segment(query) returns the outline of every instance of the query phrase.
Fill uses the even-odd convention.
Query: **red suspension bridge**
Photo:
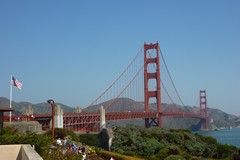
[[[151,44],[144,44],[144,46],[114,82],[98,97],[81,113],[63,113],[63,128],[74,130],[97,131],[100,127],[100,114],[97,109],[102,105],[106,111],[106,121],[128,120],[135,119],[144,119],[146,127],[156,126],[159,127],[163,127],[163,117],[193,118],[201,119],[203,129],[208,129],[207,99],[205,90],[201,90],[199,97],[200,102],[198,111],[186,112],[179,110],[163,111],[162,103],[180,104],[184,107],[184,104],[176,87],[165,60],[163,54],[160,49],[159,43]],[[29,119],[39,121],[42,125],[44,130],[45,129],[50,127],[51,114],[35,114]],[[123,97],[134,100],[136,103],[130,106],[124,106],[125,104],[119,103],[119,99]],[[125,112],[122,108],[126,108]],[[21,118],[25,118],[23,114]],[[163,76],[165,74],[168,76]]]

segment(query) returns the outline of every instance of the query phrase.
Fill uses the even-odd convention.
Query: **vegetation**
[[[56,140],[58,138],[62,139],[67,136],[68,136],[72,139],[71,140],[75,141],[79,141],[79,138],[78,137],[73,131],[64,129],[57,128],[53,131],[55,132],[55,136]],[[46,134],[50,136],[52,135],[52,131],[50,129]]]
[[[100,143],[98,134],[83,134],[77,135],[73,132],[62,129],[55,129],[56,138],[62,138],[66,136],[77,143],[86,144],[93,146],[88,148],[88,159],[110,159],[110,157],[119,160],[138,160],[142,159],[155,160],[191,160],[214,159],[224,159],[226,160],[239,159],[239,155],[240,149],[234,146],[223,144],[219,144],[213,137],[205,137],[198,134],[194,134],[187,130],[175,130],[171,129],[169,130],[157,128],[150,128],[148,129],[131,125],[126,127],[116,127],[114,130],[114,138],[111,150],[115,152],[109,152],[99,148]],[[64,154],[62,148],[53,147],[52,142],[51,133],[49,132],[39,135],[31,132],[23,133],[19,133],[12,128],[9,127],[2,130],[0,134],[0,144],[29,144],[34,145],[37,152],[46,160],[57,159],[72,160],[81,159],[81,154],[69,154],[68,152]]]
[[[27,144],[34,145],[37,152],[42,156],[44,160],[60,159],[69,160],[77,160],[81,159],[82,156],[77,154],[69,154],[66,156],[63,154],[60,148],[54,147],[52,145],[52,138],[50,133],[48,132],[45,134],[38,134],[30,132],[24,133],[20,133],[16,130],[10,127],[7,127],[2,130],[0,134],[0,145],[9,144]],[[72,139],[77,138],[77,135],[72,132],[73,131],[68,131],[60,129],[56,129],[56,133],[57,137],[69,135]]]
[[[21,133],[16,130],[15,129],[10,127],[6,127],[1,131],[0,136],[0,145],[9,144],[27,144],[34,145],[37,152],[42,156],[44,160],[51,160],[55,159],[64,160],[77,160],[81,159],[82,155],[80,154],[68,153],[67,151],[64,155],[63,152],[62,147],[59,147],[53,146],[52,142],[51,131],[48,132],[44,134],[38,134],[30,132],[25,133]],[[56,140],[58,138],[69,137],[74,143],[89,144],[96,146],[100,146],[97,134],[83,134],[77,135],[72,131],[67,130],[63,129],[55,129]],[[118,160],[139,160],[141,159],[110,152],[102,150],[104,149],[93,147],[89,147],[88,145],[87,150],[87,159],[91,160],[98,160],[109,159],[112,157]]]
[[[100,143],[99,139],[98,134],[93,134],[87,133],[85,134],[80,134],[79,137],[79,141],[83,143],[91,146],[100,147]]]
[[[39,135],[38,135],[34,133],[29,132],[25,133],[20,133],[13,129],[14,128],[8,127],[2,130],[0,134],[0,145],[9,144],[27,144],[34,145],[36,150],[40,155],[44,155],[46,151],[49,147],[50,149],[51,141],[52,141],[51,137],[45,134]]]
[[[103,150],[98,150],[97,153],[98,155],[104,158],[109,160],[111,157],[117,160],[143,160],[142,158],[132,157],[128,156],[113,152],[111,152]]]
[[[113,141],[112,150],[122,154],[130,155],[135,156],[140,156],[146,159],[152,160],[167,159],[165,160],[184,159],[231,159],[239,153],[239,149],[237,147],[224,144],[219,144],[214,138],[210,137],[205,137],[198,134],[194,134],[187,130],[175,130],[171,129],[169,130],[157,128],[150,128],[148,129],[140,127],[134,126],[129,126],[125,127],[116,127],[114,130],[114,135],[115,137]]]

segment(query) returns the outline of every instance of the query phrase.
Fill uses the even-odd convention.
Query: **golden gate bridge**
[[[196,118],[201,120],[203,130],[204,129],[208,129],[209,125],[208,124],[207,103],[206,90],[200,90],[199,97],[199,110],[188,112],[179,110],[163,111],[162,102],[166,103],[177,104],[176,100],[183,106],[185,106],[177,89],[169,70],[160,47],[159,43],[151,43],[149,44],[145,43],[143,47],[139,50],[137,54],[120,75],[94,100],[86,107],[85,111],[78,113],[63,113],[63,128],[79,131],[83,130],[86,131],[98,131],[100,128],[100,114],[97,109],[102,105],[106,111],[106,116],[105,114],[106,121],[128,120],[135,119],[143,119],[145,122],[145,127],[157,126],[158,127],[163,127],[163,117],[192,118]],[[43,129],[50,128],[51,114],[34,114],[29,117],[25,115],[14,115],[12,120],[28,118],[31,120],[35,120],[42,124]],[[127,106],[125,112],[119,101],[119,99],[124,97],[136,101],[135,106]],[[116,104],[118,107],[116,110]],[[168,76],[163,76],[165,74]]]

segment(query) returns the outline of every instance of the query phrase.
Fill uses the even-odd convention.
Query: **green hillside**
[[[133,156],[137,156],[144,157],[144,159],[153,160],[165,159],[168,160],[172,159],[175,160],[186,160],[217,159],[233,159],[237,157],[239,158],[240,148],[233,146],[220,144],[214,138],[210,137],[205,137],[198,134],[194,134],[187,130],[179,130],[169,129],[171,130],[156,128],[150,128],[148,129],[140,127],[134,126],[129,126],[125,127],[116,127],[114,130],[114,138],[112,147],[112,150],[119,153]]]

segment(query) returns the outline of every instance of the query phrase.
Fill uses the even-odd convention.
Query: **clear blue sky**
[[[209,106],[221,109],[229,113],[240,114],[240,29],[240,0],[203,0],[199,1],[185,0],[180,0],[126,1],[83,1],[75,0],[71,1],[47,0],[36,1],[28,0],[21,1],[17,0],[0,0],[0,96],[9,97],[9,80],[11,74],[23,82],[23,89],[19,91],[15,89],[13,99],[17,101],[28,101],[36,103],[45,101],[49,98],[53,98],[57,101],[72,106],[78,105],[83,106],[87,104],[93,99],[120,73],[144,42],[159,42],[163,51],[177,86],[185,104],[195,105],[199,89],[207,89]]]

